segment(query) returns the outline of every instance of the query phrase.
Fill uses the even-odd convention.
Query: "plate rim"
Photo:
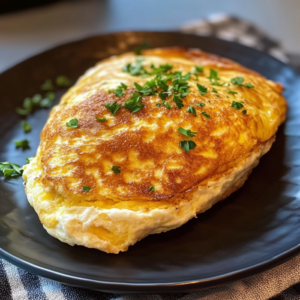
[[[162,292],[166,293],[177,292],[197,291],[206,288],[210,288],[226,284],[249,277],[277,266],[287,261],[292,258],[300,252],[300,244],[272,258],[260,263],[232,272],[227,273],[220,276],[211,277],[207,279],[203,279],[164,283],[124,283],[90,279],[77,276],[70,275],[43,267],[11,254],[0,247],[0,257],[20,268],[44,277],[69,285],[101,291],[117,293],[157,293]],[[51,47],[30,56],[25,59],[10,66],[0,73],[0,77],[12,69],[32,59],[61,47],[97,38],[117,35],[132,34],[166,34],[196,37],[212,40],[219,41],[243,48],[262,54],[279,63],[283,66],[289,68],[300,77],[300,71],[294,67],[277,59],[269,54],[248,46],[239,43],[234,41],[229,41],[215,37],[199,35],[174,31],[154,31],[148,30],[136,31],[127,30],[123,31],[115,31],[102,34],[91,35],[80,39],[76,39],[61,43],[55,44]]]

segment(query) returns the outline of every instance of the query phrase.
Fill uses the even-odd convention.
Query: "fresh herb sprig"
[[[250,88],[254,88],[254,85],[250,83],[248,83],[244,84],[244,78],[242,77],[234,77],[236,78],[232,78],[231,81],[232,84],[240,87],[246,87],[250,89]]]
[[[21,176],[23,172],[23,170],[21,166],[17,164],[9,162],[0,162],[0,172],[2,172],[5,178],[6,177],[14,177]]]
[[[134,92],[131,98],[125,102],[124,107],[124,108],[129,110],[131,113],[135,113],[142,109],[144,106],[144,104],[142,102],[141,104],[142,98],[139,93],[135,92]]]

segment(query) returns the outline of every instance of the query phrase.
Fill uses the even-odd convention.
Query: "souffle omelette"
[[[172,48],[161,48],[142,51],[142,55],[128,53],[106,59],[87,71],[62,98],[59,104],[53,108],[41,135],[41,141],[34,159],[26,166],[23,175],[27,197],[47,232],[61,241],[73,245],[77,244],[111,253],[118,253],[150,234],[165,232],[180,226],[240,188],[260,159],[271,148],[278,127],[285,119],[287,105],[282,95],[283,87],[232,61],[194,49]]]

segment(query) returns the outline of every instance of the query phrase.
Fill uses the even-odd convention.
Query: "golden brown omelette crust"
[[[245,77],[245,83],[250,81],[256,88],[249,89],[237,86],[217,87],[219,98],[211,91],[202,97],[197,89],[193,88],[184,100],[184,106],[180,111],[171,99],[167,99],[173,106],[169,111],[165,106],[155,107],[161,101],[157,95],[143,97],[144,108],[133,114],[127,109],[120,109],[113,121],[101,122],[95,121],[96,116],[100,118],[109,113],[104,104],[117,102],[122,106],[132,95],[134,82],[141,84],[148,80],[129,75],[126,82],[129,87],[121,98],[103,89],[98,90],[83,101],[75,105],[69,105],[68,101],[76,94],[87,93],[99,79],[92,75],[82,79],[81,84],[74,86],[64,97],[59,106],[55,107],[51,113],[50,119],[41,134],[40,158],[44,174],[38,179],[53,190],[66,195],[83,195],[82,184],[91,187],[87,197],[92,200],[102,193],[103,186],[110,192],[109,198],[118,201],[139,199],[150,200],[164,200],[175,201],[178,196],[188,191],[210,176],[218,172],[224,166],[246,156],[254,149],[274,136],[279,124],[284,121],[286,105],[281,93],[283,89],[281,85],[268,81],[257,73],[229,60],[197,50],[190,50],[179,48],[144,50],[143,56],[159,56],[167,59],[172,58],[187,59],[205,68],[204,74],[199,76],[199,83],[204,84],[210,89],[207,79],[209,69],[213,68],[219,71],[219,76],[223,82],[222,72],[230,71],[235,73],[230,77],[241,76]],[[265,98],[276,111],[270,115],[270,122],[274,122],[274,128],[264,132],[264,121],[254,110],[266,110],[264,102]],[[181,140],[193,140],[198,146],[189,152],[180,149],[179,144]],[[245,108],[250,107],[247,114],[242,114],[240,110],[232,109],[231,104],[232,100],[244,102]],[[192,139],[184,136],[176,131],[179,126],[199,133]],[[60,166],[52,166],[51,159],[58,154],[69,158]],[[196,117],[186,111],[187,107],[204,101],[206,107],[195,107],[197,113]],[[108,139],[101,139],[102,135],[125,126],[128,128]],[[65,123],[74,117],[78,119],[79,127],[75,129],[66,127]],[[72,179],[78,180],[81,184],[73,184],[68,177],[56,173],[72,171]],[[149,124],[156,124],[155,130],[151,130],[147,127],[136,125],[141,119]],[[173,64],[175,69],[180,68],[185,75],[189,70],[179,62]],[[112,165],[121,166],[121,175],[109,171]],[[167,121],[176,122],[176,126],[164,127]],[[239,92],[239,96],[227,94],[229,89]],[[77,143],[83,137],[88,137],[89,143]],[[149,191],[149,186],[159,186],[154,193]],[[210,115],[210,120],[204,117],[200,111],[204,111]],[[55,144],[58,139],[69,142],[66,144]],[[107,73],[105,78],[110,79],[115,75]],[[98,177],[93,176],[93,170],[97,170]],[[136,180],[128,180],[128,173]],[[102,178],[100,187],[97,178]],[[157,111],[163,112],[158,118]],[[110,58],[106,62],[112,61],[116,58]],[[140,169],[136,163],[140,161]],[[110,162],[109,166],[103,162]],[[163,172],[163,177],[158,176]],[[273,116],[277,114],[277,119]]]

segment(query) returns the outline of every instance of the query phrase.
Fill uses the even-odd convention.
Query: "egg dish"
[[[24,169],[25,190],[29,201],[37,213],[42,224],[49,234],[70,245],[81,245],[110,253],[118,253],[150,234],[165,232],[178,227],[232,193],[242,186],[254,167],[258,164],[260,157],[271,148],[278,127],[285,120],[286,102],[282,95],[283,87],[232,61],[194,49],[172,48],[145,49],[141,55],[128,53],[106,59],[87,71],[62,98],[59,104],[53,108],[41,135],[41,141],[35,157]]]

